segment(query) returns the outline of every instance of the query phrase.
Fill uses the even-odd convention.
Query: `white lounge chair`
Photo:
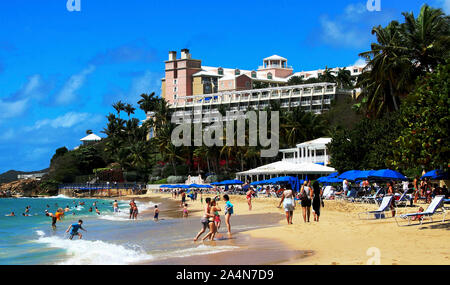
[[[430,217],[432,223],[433,221],[432,216],[436,213],[438,209],[441,209],[442,214],[443,212],[443,217],[442,222],[446,222],[445,221],[446,212],[445,207],[442,206],[445,196],[441,195],[433,198],[427,209],[423,212],[419,212],[400,215],[399,217],[403,219],[408,219],[408,224],[407,226],[411,225],[412,218],[415,217],[419,217],[419,219],[420,223],[415,225],[422,225],[423,221],[426,217]],[[397,217],[396,216],[396,221],[398,226],[403,226],[399,224]]]
[[[372,195],[367,196],[363,197],[362,198],[362,202],[365,203],[372,203],[372,201],[375,205],[377,197],[379,196],[383,189],[381,187],[377,189],[376,193],[375,193]]]
[[[358,214],[359,219],[363,219],[361,217],[362,214],[367,215],[367,220],[371,220],[370,215],[372,215],[375,217],[371,219],[377,219],[377,214],[379,218],[382,218],[382,215],[391,208],[390,207],[390,206],[394,197],[395,196],[385,196],[382,201],[381,204],[378,210],[359,213]]]
[[[404,191],[398,200],[395,200],[395,206],[397,207],[401,205],[407,206],[407,203],[411,201],[411,198],[407,195],[407,191],[405,191],[405,193]]]

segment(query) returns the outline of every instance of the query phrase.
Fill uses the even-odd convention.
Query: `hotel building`
[[[204,114],[212,114],[218,112],[219,106],[224,106],[226,110],[241,111],[263,109],[269,105],[271,101],[278,101],[282,109],[300,106],[303,110],[319,114],[328,110],[332,101],[338,96],[348,96],[355,95],[356,90],[343,90],[338,88],[335,83],[317,83],[288,86],[288,80],[296,76],[306,80],[319,77],[326,70],[321,70],[294,72],[293,67],[289,66],[287,59],[277,55],[264,58],[261,66],[254,70],[245,70],[234,68],[203,66],[201,60],[193,59],[188,49],[183,49],[179,59],[176,51],[170,51],[168,59],[165,63],[165,76],[162,80],[162,96],[169,104],[171,109],[180,117],[187,121],[193,120],[194,108]],[[354,80],[362,73],[364,66],[349,66],[344,69],[349,70]],[[337,72],[339,68],[332,68],[331,72]]]

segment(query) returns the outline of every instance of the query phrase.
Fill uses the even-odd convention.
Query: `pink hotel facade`
[[[287,59],[277,55],[274,55],[263,59],[263,65],[254,70],[245,70],[217,67],[203,66],[201,60],[193,59],[187,48],[181,51],[181,57],[177,59],[177,51],[169,51],[169,58],[165,63],[165,76],[162,80],[162,96],[170,105],[178,105],[181,103],[188,103],[201,98],[201,95],[228,93],[255,89],[257,85],[274,88],[286,86],[288,81],[292,77],[297,76],[306,80],[310,78],[316,78],[325,70],[304,71],[295,73],[292,67],[287,65]],[[350,66],[345,68],[350,71],[351,75],[355,77],[359,76],[362,72],[364,66]],[[331,72],[337,72],[339,68],[333,68]]]

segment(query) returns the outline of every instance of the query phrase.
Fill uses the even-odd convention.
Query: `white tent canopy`
[[[296,164],[285,161],[280,161],[266,165],[253,169],[246,171],[237,173],[237,175],[257,175],[286,174],[330,174],[336,172],[334,168],[317,164],[311,163],[306,163]]]
[[[89,134],[89,135],[81,139],[80,140],[80,141],[87,142],[96,141],[100,141],[101,139],[102,138],[94,134]]]

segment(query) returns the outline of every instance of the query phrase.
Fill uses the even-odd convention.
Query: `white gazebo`
[[[92,133],[81,139],[79,140],[82,141],[84,145],[86,145],[91,144],[96,142],[101,141],[102,138]]]
[[[283,155],[283,160],[266,165],[250,170],[237,173],[237,177],[241,180],[248,180],[252,181],[262,180],[282,176],[296,176],[304,180],[309,174],[308,178],[327,175],[336,172],[334,168],[327,166],[329,163],[329,157],[326,145],[331,142],[331,138],[320,138],[318,139],[298,144],[297,144],[296,148],[280,150]]]

